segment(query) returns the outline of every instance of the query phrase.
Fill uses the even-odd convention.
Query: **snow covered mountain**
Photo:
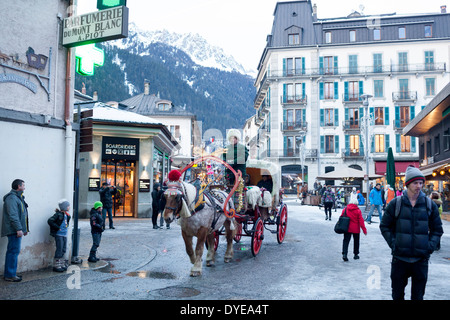
[[[133,23],[129,23],[129,33],[128,38],[111,42],[111,44],[122,49],[136,48],[138,47],[145,50],[139,53],[141,55],[146,55],[145,48],[148,48],[150,44],[157,43],[163,43],[183,51],[192,59],[192,61],[200,66],[219,69],[223,71],[236,72],[254,77],[255,71],[246,69],[230,55],[227,55],[222,48],[210,45],[205,39],[198,34],[187,33],[183,34],[172,33],[166,30],[158,31],[149,31],[141,29]]]

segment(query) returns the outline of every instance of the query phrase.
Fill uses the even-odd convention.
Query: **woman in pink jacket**
[[[348,232],[344,233],[343,246],[342,252],[344,261],[348,261],[347,255],[349,243],[352,236],[353,236],[353,240],[354,246],[353,251],[354,255],[354,259],[359,259],[360,230],[362,229],[364,234],[367,235],[367,231],[364,222],[361,211],[357,205],[357,201],[353,201],[345,207],[341,215],[341,216],[345,213],[350,219],[349,227]]]

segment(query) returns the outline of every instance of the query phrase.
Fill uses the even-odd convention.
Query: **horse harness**
[[[186,189],[183,183],[177,182],[169,182],[167,192],[172,195],[176,192],[176,197],[177,207],[170,207],[166,206],[167,209],[171,210],[176,213],[179,207],[181,199],[184,199],[190,211],[191,215],[193,215],[197,212],[203,209],[206,204],[214,209],[214,218],[211,227],[213,231],[217,222],[220,217],[221,213],[223,213],[223,209],[218,203],[223,205],[224,201],[221,197],[205,189],[200,190],[196,186],[196,195],[194,200],[190,204],[186,194],[187,194]],[[207,204],[209,203],[203,198],[206,197],[212,205]],[[194,209],[192,211],[191,206],[195,203]]]

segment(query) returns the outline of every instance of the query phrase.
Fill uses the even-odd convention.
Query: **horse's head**
[[[179,188],[175,187],[170,187],[169,185],[169,188],[164,192],[164,196],[166,200],[166,204],[164,209],[163,216],[167,224],[169,224],[175,220],[179,215],[182,205],[183,194]]]

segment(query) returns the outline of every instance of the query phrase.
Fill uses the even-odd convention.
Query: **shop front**
[[[110,185],[115,186],[117,191],[113,200],[114,205],[112,209],[113,216],[118,217],[131,217],[135,216],[136,202],[136,164],[139,160],[139,139],[122,138],[112,137],[103,137],[102,144],[101,183],[106,182]]]
[[[401,189],[403,188],[406,169],[410,166],[414,166],[414,167],[418,168],[420,165],[419,161],[396,161],[395,164],[396,179],[395,188],[396,190]],[[386,176],[386,172],[387,162],[385,161],[376,161],[375,164],[375,172],[376,174]],[[385,177],[381,179],[382,180],[386,179],[385,178]],[[379,181],[382,182],[384,181]]]
[[[94,202],[100,200],[99,190],[104,182],[116,187],[117,191],[113,198],[113,206],[112,211],[113,217],[122,218],[149,218],[152,214],[152,202],[151,193],[154,183],[160,183],[170,169],[172,152],[179,147],[166,127],[150,118],[107,106],[95,106],[93,110],[92,120],[93,126],[92,151],[80,153],[79,214],[81,218],[88,218]]]

